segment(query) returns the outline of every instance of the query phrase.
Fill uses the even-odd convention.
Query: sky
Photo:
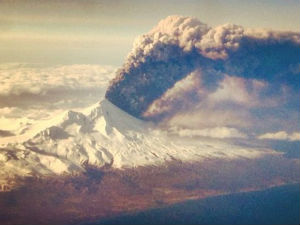
[[[95,103],[103,98],[109,83],[116,75],[118,69],[123,69],[126,76],[126,68],[145,61],[142,72],[157,76],[162,75],[165,79],[179,71],[183,79],[178,81],[173,88],[168,86],[163,95],[156,99],[147,112],[150,116],[158,108],[164,114],[164,102],[168,103],[170,115],[167,125],[183,136],[217,136],[221,138],[233,137],[242,139],[253,138],[257,141],[267,139],[282,140],[300,144],[299,122],[300,118],[299,109],[299,80],[300,67],[298,54],[299,44],[292,44],[293,35],[298,41],[300,28],[299,0],[254,0],[250,1],[232,0],[223,1],[211,0],[188,0],[142,1],[132,0],[114,1],[88,0],[84,1],[74,0],[0,0],[0,132],[18,134],[24,130],[27,125],[33,124],[69,109],[81,109]],[[267,29],[259,34],[252,34],[257,40],[252,45],[252,53],[248,55],[248,45],[240,42],[240,32],[246,32],[246,28]],[[177,57],[171,45],[166,44],[164,48],[159,48],[161,39],[154,39],[161,30],[167,40],[175,40],[180,48],[177,61],[183,69],[177,71],[177,65],[172,65],[172,58]],[[191,64],[189,59],[180,58],[182,47],[187,54],[191,41],[199,51],[199,55],[194,55],[195,65],[189,69],[185,64]],[[149,54],[155,62],[163,59],[168,71],[146,62],[143,54]],[[181,24],[185,24],[181,37],[174,37],[172,31],[177,29]],[[132,87],[123,90],[133,90],[135,86],[141,87],[137,81],[144,81],[138,77],[132,80]],[[204,58],[211,64],[199,69],[196,64]],[[227,49],[234,48],[239,45],[237,57]],[[223,57],[227,57],[220,71],[218,62]],[[277,35],[269,30],[289,31]],[[261,70],[261,76],[257,77],[255,65]],[[227,23],[240,25],[244,28],[236,26],[221,26]],[[143,38],[134,40],[141,35],[152,40],[147,42]],[[281,41],[287,38],[291,41],[281,46]],[[201,32],[202,22],[208,26]],[[136,93],[135,97],[143,100],[142,95]],[[266,49],[266,54],[260,51],[261,46]],[[183,110],[176,107],[184,104]],[[152,91],[153,86],[145,88]],[[266,42],[259,40],[263,36]],[[192,71],[183,71],[185,67]],[[118,88],[116,93],[122,93]],[[123,96],[121,102],[125,103]]]
[[[228,23],[238,24],[250,28],[264,28],[278,30],[300,31],[299,0],[253,0],[249,1],[231,0],[222,1],[218,0],[190,0],[182,1],[176,0],[154,1],[122,0],[88,0],[84,1],[76,0],[59,1],[55,0],[0,0],[0,63],[12,62],[54,64],[95,64],[121,66],[130,50],[134,39],[139,35],[147,32],[162,19],[172,14],[197,17],[201,21],[212,26]]]

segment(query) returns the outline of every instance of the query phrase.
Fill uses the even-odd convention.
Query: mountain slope
[[[253,158],[261,156],[265,154],[275,154],[272,150],[254,149],[236,146],[220,142],[205,140],[176,140],[170,137],[164,132],[157,129],[151,124],[135,118],[118,108],[107,100],[105,99],[95,105],[86,109],[82,112],[69,111],[50,120],[37,124],[20,136],[3,138],[0,141],[1,146],[0,153],[0,183],[7,183],[17,176],[34,176],[69,173],[77,173],[84,170],[84,165],[89,164],[99,167],[106,166],[117,168],[133,167],[151,165],[160,165],[168,161],[176,160],[185,162],[198,161],[209,158]]]

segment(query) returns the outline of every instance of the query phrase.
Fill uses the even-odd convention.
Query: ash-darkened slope
[[[119,107],[137,117],[147,119],[159,119],[174,114],[180,105],[188,106],[200,102],[205,95],[215,90],[226,75],[260,80],[271,83],[264,91],[263,96],[281,96],[281,86],[285,85],[295,93],[300,90],[300,62],[299,58],[300,46],[300,34],[292,32],[276,32],[263,30],[257,31],[246,29],[240,26],[227,24],[215,28],[211,28],[194,18],[175,16],[171,16],[163,20],[148,33],[138,38],[123,67],[118,72],[116,77],[111,83],[106,93],[106,98]],[[184,97],[184,101],[178,102],[175,97],[169,97],[167,101],[162,99],[165,93],[194,71],[198,71],[192,75],[198,80],[198,84],[193,83],[188,89],[188,93],[181,93]],[[253,85],[248,85],[247,89],[251,89]],[[149,106],[155,104],[155,110]],[[163,107],[168,104],[168,111]],[[195,91],[202,94],[194,95]]]

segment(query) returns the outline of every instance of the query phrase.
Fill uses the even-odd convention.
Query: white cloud
[[[18,113],[20,109],[15,107],[2,107],[4,108],[0,108],[0,116],[10,116],[11,114]]]
[[[300,132],[287,133],[286,131],[277,131],[279,132],[271,133],[266,133],[258,136],[258,139],[265,139],[278,140],[295,141],[300,141]]]
[[[48,66],[40,64],[31,64],[10,63],[6,64],[0,64],[0,130],[8,130],[17,134],[27,127],[29,123],[34,123],[39,120],[47,119],[65,110],[77,110],[95,103],[103,98],[106,89],[109,82],[114,75],[115,68],[110,66],[92,65],[64,65]]]
[[[212,128],[198,129],[192,130],[194,129],[180,129],[176,132],[179,136],[188,137],[201,136],[206,137],[219,138],[223,139],[224,138],[245,138],[248,136],[235,128],[225,127],[214,127]]]
[[[29,109],[40,109],[67,108],[82,107],[94,103],[103,97],[106,89],[115,72],[115,68],[111,66],[91,65],[65,65],[49,66],[38,64],[20,64],[15,63],[11,64],[0,64],[0,83],[1,87],[0,92],[0,114],[11,116],[17,111],[16,108]],[[8,115],[10,110],[12,114]]]
[[[289,135],[289,140],[294,141],[300,141],[300,132],[295,132]]]
[[[21,118],[8,118],[1,116],[0,119],[0,130],[4,130],[11,131],[15,133],[21,132],[24,129],[34,122],[34,121],[25,117]]]
[[[196,110],[192,110],[185,112],[178,113],[171,118],[166,122],[168,126],[179,126],[186,127],[194,129],[199,128],[215,127],[219,126],[234,127],[249,127],[253,124],[253,120],[251,114],[247,110],[239,108],[239,110],[227,108],[218,109],[208,106],[204,104],[200,104]]]
[[[28,94],[43,95],[52,90],[78,90],[94,88],[103,88],[111,78],[115,69],[111,66],[89,65],[75,65],[59,66],[43,67],[20,64],[2,64],[0,67],[0,85],[1,83],[0,95],[4,96]]]

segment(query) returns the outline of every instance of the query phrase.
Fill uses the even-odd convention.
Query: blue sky
[[[29,0],[25,1],[17,0],[0,0],[0,62],[21,62],[55,64],[106,64],[120,66],[131,48],[135,37],[148,31],[159,21],[169,15],[176,14],[196,17],[211,26],[215,26],[226,23],[233,23],[252,28],[263,28],[279,30],[287,30],[300,31],[300,2],[293,0],[280,0],[248,1],[228,0],[224,1],[212,0],[198,0],[181,1],[177,0],[153,1],[103,1],[91,0],[83,1],[75,0],[71,1]]]

